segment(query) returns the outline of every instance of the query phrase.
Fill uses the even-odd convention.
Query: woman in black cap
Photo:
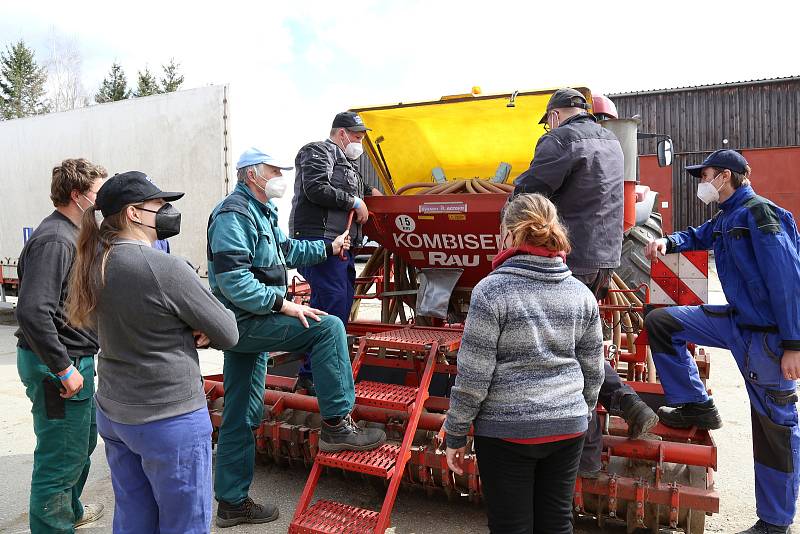
[[[196,347],[211,345],[223,349],[236,345],[238,333],[233,313],[224,308],[185,261],[150,248],[153,241],[178,235],[181,215],[169,202],[181,198],[184,193],[162,192],[142,173],[133,171],[117,175],[108,180],[98,192],[95,206],[86,210],[78,241],[77,257],[71,275],[67,314],[75,326],[91,326],[98,332],[101,350],[98,363],[97,416],[98,433],[103,437],[115,495],[114,533],[208,533],[211,519],[211,430]],[[104,218],[98,227],[94,214],[99,208]]]

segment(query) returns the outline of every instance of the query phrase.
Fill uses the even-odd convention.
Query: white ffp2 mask
[[[713,186],[713,182],[722,174],[720,173],[714,177],[710,182],[701,182],[698,186],[697,193],[697,197],[706,205],[719,200],[719,189]]]
[[[252,180],[255,185],[264,192],[268,199],[281,198],[285,194],[288,184],[284,176],[277,176],[265,181],[265,185],[261,186],[254,180]],[[257,174],[256,176],[263,179],[265,179]]]
[[[267,181],[265,185],[264,191],[267,197],[271,199],[280,198],[284,196],[288,186],[288,182],[284,176],[277,176]]]
[[[346,156],[349,160],[356,160],[362,155],[363,151],[363,147],[361,142],[352,141],[345,130],[345,135],[350,143],[345,147],[344,152]]]

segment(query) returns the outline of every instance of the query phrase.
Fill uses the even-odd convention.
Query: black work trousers
[[[622,397],[629,394],[635,394],[634,390],[622,381],[619,375],[606,360],[604,364],[605,376],[599,393],[598,402],[604,406],[609,412],[615,415],[622,415],[620,404]],[[602,429],[596,408],[592,413],[592,417],[586,434],[583,453],[580,462],[580,472],[594,472],[600,470],[602,466],[601,460],[602,444]]]
[[[518,444],[495,438],[475,436],[474,441],[484,497],[487,505],[488,523],[491,534],[572,534],[572,503],[575,481],[584,438],[580,437],[545,444]]]
[[[618,374],[606,360],[604,364],[605,377],[599,393],[599,401],[610,413],[621,415],[620,402],[623,396],[636,393],[633,389],[622,381]],[[580,472],[593,472],[601,469],[602,431],[596,408],[593,412],[585,438],[584,448],[580,463]],[[613,269],[599,269],[596,273],[575,275],[573,276],[585,284],[594,294],[596,298],[601,299],[606,297]]]

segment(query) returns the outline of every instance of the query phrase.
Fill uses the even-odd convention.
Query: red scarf
[[[509,258],[513,256],[525,254],[551,258],[556,257],[560,257],[565,264],[566,262],[566,253],[563,251],[554,251],[541,246],[537,247],[526,245],[522,245],[517,247],[513,247],[500,251],[495,257],[492,262],[492,266],[493,270],[496,269]]]

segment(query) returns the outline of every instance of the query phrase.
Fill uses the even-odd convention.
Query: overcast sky
[[[77,39],[83,58],[83,83],[92,95],[115,59],[122,65],[131,83],[135,83],[136,71],[147,66],[156,71],[172,57],[181,63],[186,88],[230,83],[234,155],[252,144],[293,161],[297,149],[308,141],[325,138],[335,112],[356,106],[438,98],[446,94],[466,93],[477,84],[487,93],[582,84],[600,92],[630,91],[795,75],[800,74],[798,1],[589,1],[360,1],[177,2],[172,0],[125,2],[64,1],[0,2],[0,46],[23,39],[43,57],[49,32]]]

